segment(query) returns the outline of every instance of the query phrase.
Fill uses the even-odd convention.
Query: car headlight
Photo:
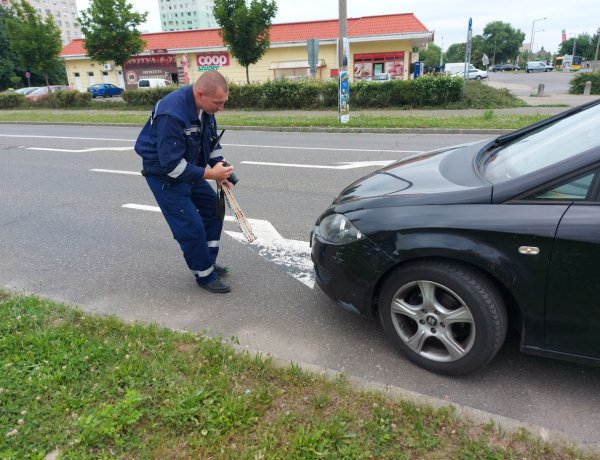
[[[319,233],[324,240],[335,244],[346,244],[363,238],[364,236],[346,217],[340,214],[332,214],[321,221],[319,225]]]

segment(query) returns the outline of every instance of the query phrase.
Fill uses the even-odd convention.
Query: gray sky
[[[525,33],[525,43],[530,43],[532,26],[534,26],[534,52],[543,46],[547,51],[556,52],[561,41],[561,30],[565,30],[568,38],[586,32],[593,35],[600,26],[600,0],[573,0],[566,2],[551,0],[482,0],[478,2],[463,0],[347,0],[347,17],[358,17],[387,14],[412,13],[430,30],[435,31],[435,43],[445,50],[453,43],[465,42],[469,17],[473,18],[473,35],[481,34],[486,24],[497,20],[508,23]],[[278,10],[274,23],[331,19],[338,18],[339,1],[334,0],[277,0]],[[148,32],[160,31],[158,0],[130,0],[136,10],[149,12],[148,21],[141,29]],[[77,4],[80,9],[87,8],[90,0],[77,0]],[[542,18],[548,18],[536,21],[534,25],[533,21]]]

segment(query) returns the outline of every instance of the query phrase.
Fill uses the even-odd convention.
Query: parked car
[[[511,71],[520,70],[520,68],[518,65],[512,64],[505,64],[503,65],[502,65],[500,70],[503,71]]]
[[[118,87],[113,84],[109,83],[103,83],[101,84],[96,84],[88,87],[87,91],[92,94],[92,98],[101,97],[105,97],[120,96],[125,89]]]
[[[493,72],[501,71],[503,66],[502,64],[495,64],[488,69]]]
[[[525,69],[527,73],[534,72],[548,72],[553,70],[553,67],[545,62],[541,61],[529,61],[526,65]]]
[[[12,92],[25,95],[29,94],[39,88],[37,87],[24,87],[12,91]]]
[[[26,98],[31,101],[38,101],[47,97],[49,93],[68,90],[71,89],[65,85],[51,85],[47,86],[39,87],[35,90],[27,94],[26,93]]]
[[[148,89],[167,86],[173,83],[169,80],[158,78],[145,78],[138,81],[138,89]]]
[[[319,287],[345,309],[372,318],[378,316],[388,337],[404,356],[428,370],[456,376],[478,370],[492,360],[501,347],[510,324],[519,332],[522,352],[600,365],[600,167],[600,99],[498,138],[438,150],[406,158],[362,178],[347,187],[318,219],[311,235],[311,254]]]
[[[447,75],[452,76],[460,77],[464,78],[465,63],[446,63],[444,67],[444,71]],[[488,76],[487,72],[476,68],[471,64],[469,64],[468,69],[468,80],[479,80],[487,78]]]
[[[371,81],[376,82],[382,82],[391,81],[392,79],[391,75],[388,73],[379,73],[381,74],[376,74],[372,77]]]

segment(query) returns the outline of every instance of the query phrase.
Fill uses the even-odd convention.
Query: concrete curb
[[[457,128],[352,128],[330,127],[276,127],[254,126],[241,126],[219,125],[220,129],[247,131],[297,132],[339,133],[367,133],[372,134],[376,133],[399,134],[470,134],[499,135],[516,131],[509,129],[479,129]],[[8,121],[0,121],[0,124],[20,124],[43,125],[84,126],[134,127],[139,127],[141,130],[142,125],[130,123],[90,123],[70,122]]]

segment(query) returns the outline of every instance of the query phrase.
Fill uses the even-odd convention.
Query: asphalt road
[[[141,164],[132,147],[139,128],[20,125],[0,125],[0,285],[75,304],[86,311],[101,314],[115,314],[124,319],[159,323],[172,328],[205,332],[226,338],[236,336],[243,348],[273,355],[285,361],[306,363],[348,373],[370,381],[389,385],[518,420],[565,435],[568,439],[600,449],[600,369],[520,354],[515,336],[510,336],[496,359],[484,371],[458,379],[439,376],[420,369],[399,356],[385,338],[379,325],[340,310],[304,277],[298,275],[308,255],[308,237],[317,216],[347,183],[375,169],[376,165],[355,164],[348,170],[339,166],[354,162],[381,162],[394,160],[415,152],[485,138],[481,135],[437,135],[289,133],[229,131],[223,140],[227,159],[235,166],[240,182],[234,192],[246,215],[267,229],[279,245],[256,246],[240,242],[236,224],[228,221],[222,241],[220,261],[230,267],[231,294],[213,295],[200,290],[187,270],[178,247],[160,213],[138,207],[156,205],[142,177],[136,174]],[[287,251],[295,251],[293,258],[280,257]]]

